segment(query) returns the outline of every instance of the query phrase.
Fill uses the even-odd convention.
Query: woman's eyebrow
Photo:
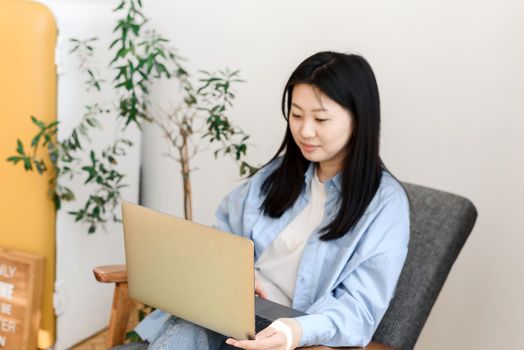
[[[324,108],[316,108],[311,111],[315,112],[327,112],[328,110]],[[292,107],[293,106],[302,111],[303,111],[303,108],[302,108],[298,105],[296,103],[292,103]]]

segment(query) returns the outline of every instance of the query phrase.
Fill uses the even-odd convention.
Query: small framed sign
[[[37,346],[37,336],[40,325],[44,267],[44,258],[36,255],[0,247],[0,350],[35,350]]]

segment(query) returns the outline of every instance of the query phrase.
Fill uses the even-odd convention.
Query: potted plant
[[[53,174],[49,184],[49,192],[58,211],[64,201],[76,201],[75,190],[67,182],[77,176],[83,176],[85,186],[89,186],[91,192],[85,201],[78,203],[77,209],[68,212],[78,221],[88,224],[88,233],[93,233],[106,222],[119,221],[118,206],[121,189],[126,186],[125,175],[118,168],[119,161],[134,144],[125,136],[130,127],[142,128],[145,122],[159,127],[169,147],[166,156],[181,165],[181,180],[183,188],[184,214],[187,219],[192,219],[191,161],[197,153],[210,149],[216,158],[221,155],[230,157],[237,163],[241,175],[253,173],[257,169],[245,161],[249,136],[230,119],[228,114],[235,98],[234,87],[242,81],[237,70],[200,71],[197,77],[184,68],[182,58],[170,45],[170,41],[149,27],[148,21],[142,11],[142,2],[138,0],[124,0],[113,10],[121,15],[114,29],[115,37],[109,48],[113,55],[110,65],[115,74],[111,83],[101,78],[92,59],[96,50],[97,38],[71,39],[71,53],[76,54],[79,61],[79,68],[84,74],[86,88],[101,93],[108,85],[117,91],[117,101],[108,102],[94,101],[85,106],[85,113],[80,122],[66,138],[57,139],[60,123],[56,121],[46,124],[33,115],[31,120],[38,130],[28,145],[18,138],[16,142],[16,153],[6,160],[16,165],[22,165],[25,171],[36,171],[41,174],[49,171]],[[118,134],[99,151],[90,143],[90,136],[103,126],[103,115],[116,115],[121,122]],[[167,80],[178,86],[178,96],[171,110],[165,110],[152,99],[150,92],[153,85],[161,79]],[[211,147],[202,147],[205,143]]]

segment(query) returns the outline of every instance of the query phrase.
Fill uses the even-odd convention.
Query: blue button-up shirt
[[[409,238],[409,203],[405,192],[399,183],[387,171],[383,171],[380,186],[365,212],[355,226],[341,238],[329,241],[320,241],[318,231],[313,232],[305,246],[299,267],[292,307],[310,314],[296,319],[302,327],[303,333],[300,346],[320,344],[330,346],[364,346],[368,344],[392,298],[398,278],[406,257]],[[312,163],[305,174],[305,187],[293,206],[279,218],[271,218],[263,214],[260,209],[264,196],[261,192],[261,186],[268,175],[277,165],[278,160],[259,172],[247,182],[231,192],[222,202],[217,211],[219,229],[247,237],[255,242],[255,262],[278,235],[305,207],[309,201],[310,189],[314,168]],[[320,229],[333,220],[338,210],[341,187],[341,175],[339,174],[325,182],[326,195],[325,216],[317,229]]]
[[[304,249],[298,271],[292,307],[309,314],[296,318],[302,328],[301,346],[322,344],[328,346],[364,346],[369,343],[394,294],[396,284],[406,257],[409,238],[409,203],[405,192],[399,183],[387,171],[383,171],[379,188],[363,215],[350,231],[340,238],[328,241],[320,241],[318,230],[333,220],[338,210],[341,187],[341,174],[337,175],[325,182],[326,196],[325,215],[320,225],[311,235]],[[305,186],[295,203],[279,218],[267,217],[260,209],[264,196],[261,192],[261,185],[279,163],[277,159],[230,193],[223,199],[216,213],[218,228],[253,240],[255,248],[255,262],[279,234],[305,207],[309,200],[311,182],[315,165],[310,165],[305,175]]]

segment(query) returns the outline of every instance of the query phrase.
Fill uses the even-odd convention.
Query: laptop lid
[[[254,278],[254,246],[251,240],[162,213],[134,204],[123,202],[122,207],[129,294],[131,298],[222,334],[239,339],[253,339],[255,333]]]

